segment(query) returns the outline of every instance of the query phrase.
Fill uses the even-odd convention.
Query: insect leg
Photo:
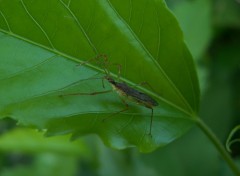
[[[148,135],[152,136],[152,130],[153,116],[153,108],[148,108],[151,109],[151,113],[150,126]]]
[[[116,65],[118,68],[118,82],[120,79],[121,72],[122,68],[122,65],[120,64],[113,64]]]
[[[125,106],[125,108],[112,114],[108,117],[107,117],[102,120],[103,122],[107,120],[120,113],[127,111],[129,109],[129,105],[121,98],[120,98],[123,103]]]
[[[104,68],[106,75],[110,75],[109,68],[109,66],[113,65],[118,67],[118,75],[117,76],[119,81],[121,73],[122,65],[117,63],[110,63],[108,59],[107,55],[101,55],[100,57],[104,58],[104,64],[105,68]]]
[[[112,89],[110,90],[102,91],[98,92],[86,93],[74,93],[68,94],[60,95],[61,97],[66,96],[79,95],[95,95],[107,93],[114,91]]]
[[[105,88],[104,79],[103,77],[102,79],[102,84],[103,88]]]
[[[86,65],[86,64],[94,61],[95,62],[100,66],[105,68],[106,64],[107,63],[108,63],[107,55],[103,54],[98,54],[96,57],[92,58],[82,62],[83,63],[81,63],[76,66],[81,66]],[[102,64],[100,58],[103,58],[104,59]]]

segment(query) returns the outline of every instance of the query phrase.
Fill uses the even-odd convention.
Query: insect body
[[[152,128],[153,112],[153,108],[154,106],[158,106],[158,103],[152,98],[146,94],[139,91],[131,87],[126,84],[121,82],[117,82],[112,78],[109,76],[105,76],[104,78],[111,84],[113,88],[120,96],[125,97],[129,100],[134,102],[138,104],[146,107],[147,108],[151,109],[151,118],[150,129],[149,134],[151,135]],[[128,107],[127,103],[123,100],[122,100],[126,106],[127,108],[123,110],[127,110],[128,108]]]
[[[124,83],[117,82],[110,77],[105,77],[106,80],[112,85],[113,89],[117,91],[117,93],[121,96],[127,97],[127,99],[128,99],[144,106],[151,109],[153,107],[158,105],[158,103],[152,98],[146,94],[139,91],[131,87]]]
[[[128,110],[129,107],[125,100],[133,101],[134,102],[142,106],[144,106],[147,108],[151,109],[151,117],[149,134],[150,136],[152,131],[153,113],[153,107],[158,105],[157,101],[156,101],[148,95],[137,90],[132,87],[128,86],[126,83],[122,82],[118,82],[113,79],[110,75],[110,73],[108,69],[107,68],[108,64],[109,64],[106,56],[104,55],[102,56],[106,59],[104,59],[104,63],[101,65],[105,66],[103,69],[105,73],[105,76],[101,79],[105,79],[106,80],[112,85],[113,89],[111,90],[107,90],[98,92],[86,93],[75,93],[62,95],[62,96],[73,95],[94,95],[108,93],[114,91],[115,91],[119,94],[121,99],[125,106],[125,108],[113,114],[117,114]],[[99,61],[99,57],[96,57],[95,60]],[[120,68],[119,66],[119,72],[118,72],[120,75]]]

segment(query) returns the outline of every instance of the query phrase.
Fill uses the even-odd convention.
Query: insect
[[[113,114],[118,114],[122,112],[127,111],[129,108],[129,104],[125,101],[130,101],[134,102],[139,105],[143,106],[151,110],[150,122],[149,133],[148,133],[151,137],[152,133],[153,113],[153,107],[158,106],[158,102],[148,95],[144,93],[139,91],[134,88],[123,82],[117,81],[111,77],[108,67],[109,63],[107,58],[106,55],[100,55],[93,59],[98,61],[99,58],[104,58],[104,62],[102,66],[105,73],[105,75],[102,79],[107,81],[112,87],[112,89],[98,92],[86,93],[79,93],[67,94],[63,96],[70,95],[94,95],[107,93],[115,91],[119,94],[121,100],[125,106],[125,108]],[[120,65],[118,65],[119,67],[118,73],[120,76]],[[103,82],[103,86],[104,88],[104,84]]]

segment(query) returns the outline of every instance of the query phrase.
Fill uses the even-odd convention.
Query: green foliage
[[[80,140],[69,143],[68,136],[59,136],[48,138],[44,137],[42,132],[38,132],[35,130],[30,129],[16,128],[0,136],[0,151],[5,153],[4,164],[6,165],[6,160],[11,160],[11,155],[13,155],[12,159],[14,162],[14,156],[17,164],[18,159],[20,163],[18,164],[10,170],[6,167],[5,169],[1,163],[0,167],[1,173],[0,171],[1,176],[9,175],[23,175],[25,176],[34,174],[35,175],[47,175],[45,176],[57,175],[61,176],[68,175],[74,175],[77,170],[77,160],[79,160],[79,157],[86,160],[91,156],[90,151],[87,147],[85,142]]]
[[[174,58],[183,50],[181,41],[185,40],[187,45],[195,60],[201,87],[201,101],[199,113],[205,123],[209,126],[224,145],[233,127],[239,125],[240,75],[239,69],[240,47],[240,34],[239,29],[240,23],[239,2],[222,0],[213,1],[201,0],[166,0],[168,5],[178,20],[184,35],[184,39],[172,15],[166,12],[165,5],[159,0],[132,0],[127,2],[123,0],[94,0],[89,2],[73,0],[54,1],[26,0],[1,0],[0,8],[0,118],[9,117],[17,120],[19,124],[36,127],[42,129],[48,129],[48,135],[58,135],[50,138],[43,137],[41,133],[27,129],[15,129],[15,121],[5,118],[0,121],[0,176],[31,175],[87,175],[109,176],[116,175],[137,176],[141,175],[156,176],[162,175],[179,176],[200,176],[204,175],[219,176],[232,176],[234,169],[230,170],[234,164],[228,165],[222,160],[217,149],[222,145],[213,146],[209,138],[199,128],[193,128],[179,140],[175,140],[172,144],[148,154],[139,153],[135,148],[123,150],[113,150],[104,146],[96,135],[89,135],[73,142],[68,141],[72,133],[74,138],[91,133],[99,134],[107,145],[119,148],[137,145],[142,151],[143,144],[148,145],[147,152],[159,145],[165,145],[192,126],[192,123],[185,118],[193,117],[191,112],[199,111],[190,102],[192,93],[188,91],[189,82],[179,69],[186,71],[182,57]],[[113,93],[94,96],[86,96],[60,97],[59,95],[76,92],[92,92],[106,90],[111,87],[106,83],[102,88],[101,79],[96,80],[88,78],[104,76],[102,69],[97,63],[92,62],[80,67],[76,65],[94,57],[99,53],[107,54],[110,62],[122,64],[121,79],[133,86],[147,80],[154,89],[144,86],[136,86],[136,88],[148,94],[159,102],[161,106],[154,108],[153,137],[154,142],[145,140],[143,136],[149,131],[150,110],[130,103],[130,110],[122,114],[111,118],[103,124],[102,119],[124,108],[117,95]],[[156,61],[181,93],[187,104],[179,102],[172,90],[166,88],[166,83],[152,61]],[[236,165],[240,164],[239,142],[230,146],[232,157]],[[162,117],[174,111],[175,116],[182,114],[184,119],[177,120],[169,116]],[[117,67],[113,66],[109,68],[114,79],[119,72]],[[85,114],[87,110],[96,112],[100,110],[104,113],[96,118],[95,114]],[[238,130],[229,141],[238,139]],[[70,12],[62,2],[66,4],[70,3]],[[161,55],[154,54],[158,48]],[[156,23],[161,28],[154,28]],[[157,143],[164,138],[164,143]],[[180,120],[183,127],[179,129]],[[160,45],[158,45],[159,36],[160,31]],[[133,143],[140,138],[138,144]],[[236,176],[240,172],[235,170]],[[170,135],[174,137],[169,140]],[[92,126],[88,125],[92,121]],[[136,117],[132,118],[133,113]]]
[[[13,118],[23,125],[46,129],[48,135],[55,135],[72,133],[74,138],[91,133],[98,134],[108,146],[120,149],[136,145],[142,152],[149,152],[172,141],[180,136],[193,125],[193,121],[198,110],[199,98],[198,82],[191,57],[183,41],[182,34],[176,21],[163,2],[159,1],[119,1],[115,0],[109,1],[65,1],[59,0],[44,1],[16,0],[12,1],[2,0],[0,4],[0,24],[1,38],[0,42],[1,66],[0,106],[1,106],[0,116]],[[138,105],[130,104],[130,110],[125,113],[118,114],[103,123],[102,119],[108,117],[124,108],[116,94],[112,93],[93,96],[75,96],[61,97],[61,95],[69,93],[102,91],[101,81],[97,79],[93,80],[87,78],[102,77],[102,68],[92,62],[78,68],[77,64],[94,57],[100,53],[108,54],[110,63],[117,63],[122,65],[121,79],[130,85],[134,86],[141,82],[146,81],[152,86],[153,90],[138,86],[139,89],[147,93],[159,102],[159,106],[154,109],[154,116],[152,137],[148,136],[151,111]],[[114,66],[109,69],[115,76],[118,71]]]
[[[86,156],[89,152],[86,146],[83,142],[79,140],[75,142],[69,143],[68,140],[69,136],[57,136],[49,138],[45,138],[43,135],[43,132],[37,132],[36,130],[28,129],[17,129],[17,128],[2,135],[1,134],[0,143],[1,143],[0,148],[1,151],[9,152],[12,151],[19,152],[32,153],[51,152],[55,153],[53,152],[69,155],[81,155]]]

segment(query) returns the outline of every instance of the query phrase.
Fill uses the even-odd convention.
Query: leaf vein
[[[194,107],[196,108],[196,97],[195,96],[193,82],[192,77],[189,71],[189,68],[191,67],[187,66],[187,70],[186,68],[188,75],[188,76],[191,81],[190,82],[190,86],[193,93],[193,98],[194,100],[193,99],[194,103]],[[185,59],[184,60],[186,66],[187,64],[187,63]]]
[[[0,13],[4,20],[8,28],[9,32],[12,32],[9,24],[5,16],[1,10],[0,9]]]
[[[68,54],[63,53],[58,50],[51,48],[48,47],[39,43],[37,43],[24,37],[17,35],[19,34],[12,33],[8,31],[4,30],[0,28],[0,32],[4,33],[8,35],[16,38],[23,41],[39,47],[51,52],[66,58],[76,62],[78,63],[82,63],[80,62],[82,61],[72,56],[66,55]]]
[[[93,50],[96,54],[97,56],[98,52],[96,48],[87,34],[80,22],[76,16],[70,8],[61,0],[59,0],[63,6],[67,9],[72,16],[79,27],[81,31],[87,40],[89,44],[92,48]]]
[[[145,17],[144,19],[145,15],[147,6],[148,2],[147,4],[148,1],[146,1],[144,6],[143,7],[142,13],[140,21],[141,21],[140,24],[138,34],[139,32],[139,36],[141,36],[142,28],[143,30],[144,21]]]
[[[15,73],[4,78],[0,79],[0,81],[3,81],[8,79],[13,78],[17,76],[26,72],[32,71],[33,70],[48,62],[58,56],[59,55],[55,55],[53,56],[52,56],[48,58],[47,58],[43,61],[30,67],[26,68]]]
[[[168,76],[161,66],[158,64],[160,69],[161,69],[163,74],[169,82],[170,84],[176,92],[178,95],[182,100],[184,104],[188,107],[191,112],[192,110],[192,108],[191,107],[183,95],[172,81]],[[160,35],[161,30],[160,29],[159,31],[159,46],[158,50],[159,50],[158,56],[160,52],[160,38],[161,40]],[[159,13],[156,7],[155,7],[157,15],[158,16],[159,16]],[[160,26],[159,19],[157,18],[158,23],[159,27],[159,29],[161,28]]]
[[[133,5],[132,4],[132,0],[129,0],[129,7],[130,5],[129,12],[129,19],[128,20],[130,24],[132,17],[132,11]]]
[[[55,48],[49,37],[47,33],[43,28],[31,14],[27,8],[24,2],[22,1],[24,0],[20,0],[21,3],[24,9],[28,15],[32,20],[38,27],[43,33],[46,38],[48,41],[51,47],[55,50]]]
[[[160,53],[161,39],[161,29],[160,24],[158,18],[157,18],[156,22],[157,20],[158,32],[158,41],[157,48],[158,46],[157,51],[157,56],[156,54],[157,61],[159,58]],[[157,16],[159,16],[158,12],[155,6],[156,17]]]
[[[69,0],[68,3],[67,7],[68,6],[69,8],[71,4],[71,0]]]

